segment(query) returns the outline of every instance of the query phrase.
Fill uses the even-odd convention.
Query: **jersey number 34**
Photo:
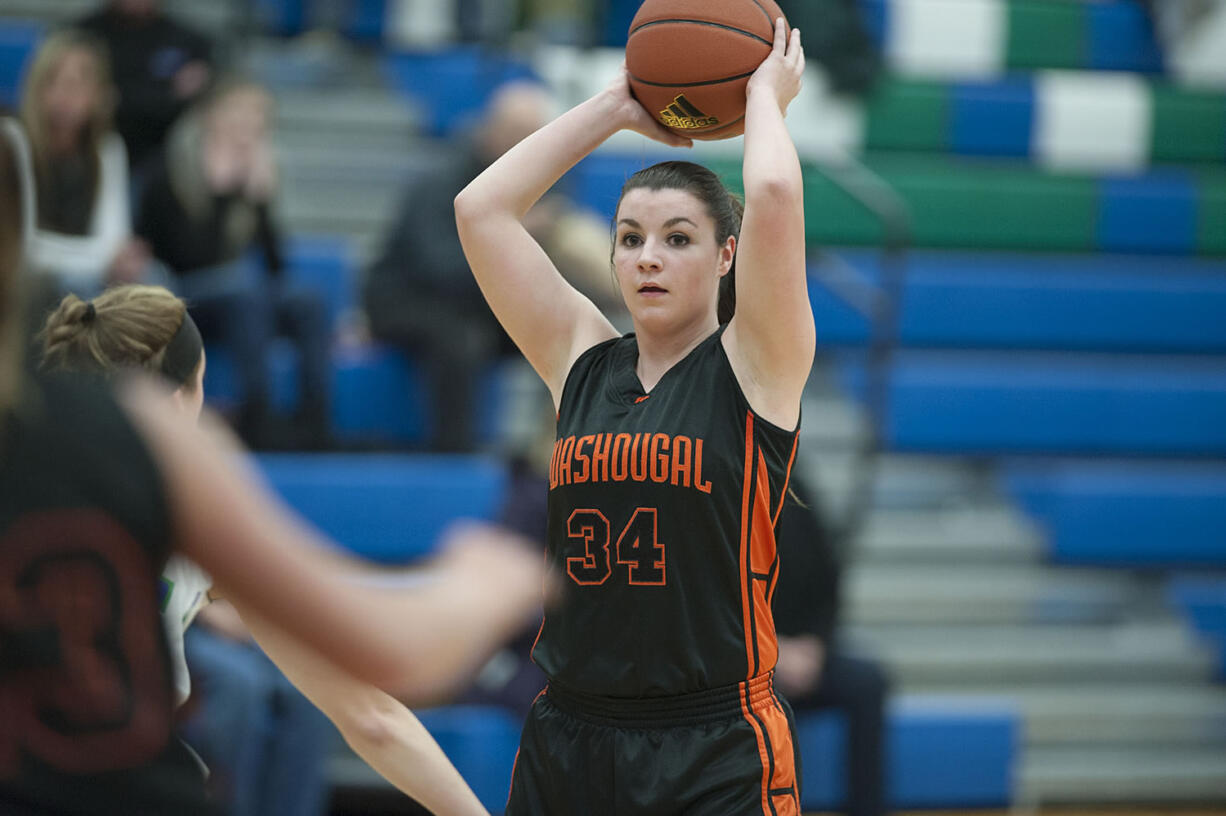
[[[571,514],[567,523],[568,538],[577,545],[581,543],[584,555],[566,558],[567,573],[577,584],[585,586],[603,585],[613,573],[613,549],[616,553],[616,565],[627,567],[627,580],[630,585],[661,586],[666,584],[666,546],[658,540],[657,508],[637,508],[622,530],[612,549],[610,545],[612,528],[609,520],[601,511],[594,509],[578,509]]]

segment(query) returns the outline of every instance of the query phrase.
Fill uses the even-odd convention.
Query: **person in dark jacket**
[[[798,715],[817,710],[836,710],[845,714],[847,725],[847,798],[845,812],[851,816],[878,816],[886,812],[884,777],[884,709],[889,690],[888,678],[876,660],[850,652],[837,636],[843,567],[814,495],[799,476],[797,464],[779,522],[778,541],[781,568],[773,603],[779,651],[774,680]]]
[[[118,95],[115,117],[117,129],[126,144],[132,167],[138,172],[145,170],[162,146],[173,124],[205,91],[214,74],[213,47],[206,37],[176,21],[161,9],[161,0],[110,0],[100,9],[77,23],[77,27],[92,33],[107,45]]]

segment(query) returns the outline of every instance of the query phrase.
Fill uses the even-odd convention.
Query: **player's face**
[[[722,244],[715,238],[715,222],[700,199],[683,190],[635,188],[624,195],[617,216],[613,260],[621,292],[636,325],[657,330],[715,321],[719,282],[731,265],[735,243],[732,239]]]

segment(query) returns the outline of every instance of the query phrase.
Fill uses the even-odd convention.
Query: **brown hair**
[[[89,164],[92,185],[97,185],[100,174],[100,149],[102,140],[112,129],[115,102],[117,95],[112,79],[108,53],[103,42],[88,32],[69,29],[52,34],[41,45],[35,55],[23,83],[20,116],[28,136],[36,179],[46,179],[48,167],[54,158],[50,154],[50,139],[41,110],[43,92],[69,54],[78,51],[86,53],[93,60],[98,88],[98,99],[84,134],[84,154]]]
[[[15,406],[19,392],[22,359],[20,318],[21,308],[18,286],[22,252],[24,202],[17,154],[5,132],[0,132],[0,419]]]
[[[184,322],[187,312],[185,302],[161,286],[125,285],[112,288],[90,301],[84,301],[75,295],[67,295],[47,320],[40,336],[43,348],[42,368],[48,370],[110,374],[125,368],[140,368],[155,372],[160,370],[167,347]]]
[[[738,239],[744,211],[743,202],[731,193],[715,173],[700,164],[683,161],[669,161],[656,164],[639,171],[629,178],[623,186],[617,205],[618,211],[627,192],[640,188],[653,190],[676,189],[691,193],[706,206],[708,214],[714,219],[717,244],[722,246],[730,236]],[[735,256],[730,270],[720,281],[717,311],[719,323],[724,324],[731,320],[735,311],[736,298],[735,287]]]

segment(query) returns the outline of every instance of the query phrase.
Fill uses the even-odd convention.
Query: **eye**
[[[634,233],[625,233],[621,239],[621,244],[625,247],[630,247],[630,248],[639,246],[642,242],[642,237]]]
[[[667,238],[669,246],[679,247],[687,245],[691,242],[689,236],[682,233],[673,233]]]

